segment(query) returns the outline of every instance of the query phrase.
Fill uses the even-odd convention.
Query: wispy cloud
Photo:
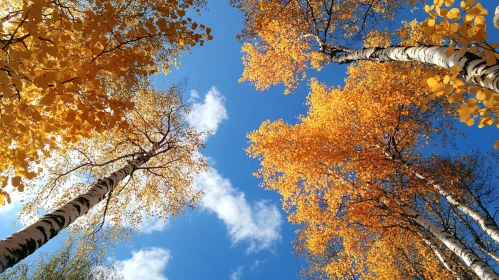
[[[156,217],[148,218],[143,212],[142,217],[142,221],[138,225],[138,229],[141,233],[148,234],[157,231],[157,232],[161,232],[165,230],[169,227],[169,220],[159,219],[161,218]]]
[[[247,252],[257,251],[270,248],[281,239],[281,216],[276,207],[263,200],[250,204],[246,199],[244,193],[235,189],[228,179],[222,177],[215,168],[211,168],[210,171],[201,174],[194,180],[193,184],[196,189],[202,190],[204,194],[201,200],[201,207],[214,213],[226,224],[228,232],[233,244],[241,242],[246,242],[248,246]],[[204,100],[200,101],[201,98],[198,92],[192,90],[190,100],[193,104],[191,113],[188,117],[189,122],[197,131],[211,131],[213,135],[217,130],[222,121],[227,120],[228,116],[225,107],[225,98],[214,86],[204,95]]]
[[[194,180],[194,187],[204,191],[204,195],[201,200],[201,206],[206,209],[216,214],[226,225],[233,244],[244,242],[248,244],[247,253],[272,248],[281,238],[281,215],[275,205],[270,205],[268,201],[263,200],[250,204],[246,199],[244,194],[234,188],[229,180],[221,176],[215,168],[202,174]]]
[[[191,91],[190,101],[192,102],[192,112],[188,115],[187,120],[197,131],[209,131],[212,135],[215,134],[221,122],[228,119],[227,112],[225,106],[225,99],[221,93],[213,86],[204,96],[204,100],[200,101],[199,93],[195,91]]]
[[[266,260],[257,260],[259,259],[255,260],[253,264],[249,266],[250,271],[252,271],[259,270],[257,269],[268,260],[264,259]]]
[[[240,280],[243,274],[243,272],[244,266],[238,266],[237,268],[232,270],[230,276],[230,280]]]
[[[139,279],[158,280],[167,280],[163,273],[171,259],[171,251],[156,247],[146,249],[132,252],[132,258],[114,262],[116,269],[120,270],[126,280],[131,280]]]

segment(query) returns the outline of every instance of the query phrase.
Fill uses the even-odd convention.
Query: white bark
[[[72,200],[61,207],[42,217],[36,222],[25,228],[0,241],[0,273],[6,269],[14,265],[31,254],[58,234],[60,231],[68,226],[78,218],[86,214],[90,209],[101,201],[105,199],[106,195],[126,177],[130,175],[139,167],[148,161],[152,155],[145,155],[139,157],[117,171],[93,184],[88,191]]]
[[[499,93],[499,65],[487,66],[486,60],[474,54],[468,52],[463,56],[459,55],[459,50],[455,50],[453,54],[449,57],[446,56],[447,46],[423,46],[409,47],[366,48],[359,50],[349,50],[344,54],[338,54],[336,49],[324,52],[330,55],[331,62],[342,63],[350,63],[355,61],[364,60],[382,62],[396,61],[401,62],[421,62],[438,66],[448,69],[455,65],[460,66],[461,70],[460,76],[466,81],[470,79],[477,84]]]
[[[499,229],[496,225],[494,221],[492,221],[487,217],[472,207],[463,202],[459,199],[454,196],[448,189],[435,182],[435,181],[412,168],[407,163],[396,159],[389,153],[385,151],[385,155],[388,159],[395,160],[403,164],[403,167],[410,171],[413,175],[422,180],[425,181],[436,189],[450,204],[454,206],[477,222],[477,223],[484,232],[490,236],[493,240],[499,244]]]
[[[389,198],[394,200],[414,222],[427,230],[455,254],[462,259],[465,264],[473,270],[480,279],[485,280],[499,280],[499,276],[471,250],[465,246],[447,232],[439,228],[422,216],[418,214],[415,210],[407,206],[396,197],[393,194],[385,192],[385,195]],[[345,182],[345,180],[339,176],[335,176],[339,181]]]
[[[495,253],[485,249],[486,248],[480,248],[483,252],[490,256],[493,260],[499,264],[499,256]]]
[[[460,280],[464,279],[462,275],[454,269],[453,268],[451,264],[449,264],[446,258],[442,253],[435,242],[432,240],[425,237],[421,234],[419,234],[422,238],[423,242],[429,246],[446,270],[447,270],[453,274],[456,278],[456,279]]]
[[[439,240],[448,248],[463,260],[463,261],[481,280],[499,280],[499,276],[471,250],[465,246],[451,235],[435,225],[425,218],[417,213],[414,209],[405,205],[399,200],[392,195],[387,194],[393,198],[411,219],[422,227],[426,229]]]
[[[499,6],[497,6],[495,10],[495,14],[493,20],[493,24],[495,28],[499,29]]]
[[[499,244],[499,228],[497,228],[494,222],[489,220],[487,217],[472,207],[464,203],[453,195],[449,190],[437,183],[432,179],[427,177],[408,166],[404,163],[405,167],[418,178],[423,180],[427,182],[431,185],[452,205],[457,207],[461,211],[470,217],[477,222],[477,223],[484,232],[490,236],[493,240]]]

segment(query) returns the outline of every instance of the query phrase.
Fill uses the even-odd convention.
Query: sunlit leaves
[[[156,152],[149,161],[125,179],[106,196],[107,200],[97,205],[73,224],[72,229],[78,230],[88,238],[98,238],[92,232],[102,225],[102,233],[97,236],[105,239],[104,246],[110,246],[117,241],[129,239],[131,232],[141,229],[141,223],[145,224],[152,219],[157,219],[159,223],[165,223],[170,218],[182,213],[186,207],[194,208],[202,193],[192,187],[192,180],[198,174],[206,170],[207,166],[199,151],[204,145],[203,139],[204,132],[198,132],[187,124],[186,118],[190,111],[189,106],[182,99],[182,86],[173,86],[167,91],[156,90],[145,84],[129,101],[135,105],[125,112],[123,117],[126,121],[115,125],[104,133],[90,132],[89,139],[77,139],[69,138],[65,141],[75,141],[71,147],[63,150],[53,151],[41,165],[43,169],[43,176],[34,177],[25,185],[38,186],[27,190],[33,199],[26,202],[21,216],[26,220],[36,219],[41,211],[48,211],[64,204],[88,188],[97,180],[127,165],[129,161],[133,160],[147,152]]]
[[[420,82],[430,68],[417,64],[359,62],[358,66],[350,66],[344,88],[327,87],[313,78],[310,83],[311,92],[308,97],[309,112],[295,124],[286,124],[281,120],[273,122],[265,121],[258,130],[247,135],[250,141],[249,154],[260,159],[261,167],[258,174],[263,180],[263,187],[276,191],[283,196],[283,208],[290,212],[289,221],[300,225],[296,250],[310,256],[324,256],[323,262],[319,269],[331,278],[343,278],[348,274],[360,279],[382,278],[387,279],[411,279],[402,267],[410,267],[411,262],[419,263],[423,274],[449,275],[441,267],[438,261],[414,232],[404,231],[405,223],[390,207],[397,207],[375,184],[393,175],[397,165],[387,159],[385,153],[393,145],[391,135],[404,151],[425,141],[433,133],[438,133],[438,129],[429,126],[426,118],[441,118],[440,111],[449,112],[443,96],[425,100],[426,109],[424,113],[417,108],[431,88],[427,83]],[[402,188],[394,191],[408,201],[419,191],[424,192],[428,190],[425,185],[420,188]],[[414,259],[400,259],[400,250],[410,253]],[[440,82],[435,76],[430,85],[435,86]]]
[[[329,2],[313,1],[247,1],[231,0],[232,4],[244,12],[245,26],[246,28],[239,37],[244,42],[243,49],[243,62],[245,69],[240,81],[248,81],[254,84],[257,89],[262,90],[281,83],[286,87],[286,94],[298,86],[299,81],[303,80],[307,69],[320,70],[327,62],[327,58],[323,57],[321,51],[322,45],[333,44],[346,44],[346,42],[357,41],[377,24],[383,21],[392,20],[399,7],[409,1],[399,1],[385,0],[367,3],[356,1]]]
[[[133,107],[132,99],[135,91],[143,78],[160,71],[167,72],[178,65],[178,58],[185,51],[212,38],[209,29],[186,16],[199,6],[199,1],[117,1],[109,0],[87,1],[3,1],[0,11],[2,37],[0,41],[0,90],[2,94],[0,140],[0,171],[13,167],[18,176],[31,177],[29,163],[39,162],[53,150],[69,147],[83,137],[88,138],[95,132],[102,133],[123,122],[125,113]],[[24,151],[22,159],[19,155],[20,148]]]

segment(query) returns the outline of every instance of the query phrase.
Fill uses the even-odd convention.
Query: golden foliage
[[[202,193],[192,187],[192,179],[207,168],[204,158],[199,153],[199,149],[204,147],[202,137],[205,132],[197,132],[186,123],[186,117],[191,109],[182,100],[182,87],[174,86],[167,93],[145,86],[134,94],[133,101],[136,107],[124,115],[126,122],[112,128],[101,134],[91,138],[76,142],[74,146],[63,154],[53,151],[48,159],[43,162],[44,175],[30,181],[30,191],[29,200],[24,206],[22,215],[23,219],[29,221],[37,218],[40,210],[48,211],[66,203],[77,195],[82,193],[95,181],[122,167],[135,157],[155,149],[157,154],[122,182],[108,194],[106,200],[98,204],[71,226],[73,230],[91,239],[95,238],[93,231],[102,227],[103,234],[98,237],[104,239],[102,246],[112,246],[108,239],[127,239],[133,231],[139,229],[140,224],[146,224],[153,219],[163,222],[183,212],[185,207],[194,208]],[[161,143],[161,148],[154,147]]]
[[[487,42],[487,25],[485,19],[488,12],[479,1],[462,1],[458,4],[451,1],[436,1],[434,5],[425,5],[425,11],[431,16],[421,24],[424,38],[421,43],[448,45],[449,47],[446,53],[447,57],[458,51],[461,56],[466,55],[470,56],[476,55],[485,59],[488,66],[496,66],[499,53],[496,49],[499,47],[499,43],[493,42]],[[470,81],[466,81],[459,77],[460,70],[459,66],[454,66],[448,75],[442,76],[436,76],[427,80],[432,87],[432,91],[437,95],[445,93],[450,103],[457,102],[461,104],[458,113],[460,120],[470,126],[477,124],[479,128],[494,125],[499,126],[497,116],[499,112],[499,93],[478,86]],[[451,9],[444,8],[444,4]]]
[[[400,6],[407,3],[407,1],[384,0],[380,1],[331,1],[327,3],[323,1],[249,1],[231,0],[232,5],[240,9],[244,14],[246,28],[239,37],[244,43],[242,50],[244,54],[243,61],[245,68],[240,81],[250,81],[257,89],[262,90],[281,83],[286,87],[286,94],[298,86],[299,81],[305,78],[305,70],[310,69],[320,70],[327,62],[321,52],[322,45],[330,45],[337,46],[344,43],[357,40],[374,26],[382,21],[391,20]]]
[[[347,278],[353,274],[363,279],[409,279],[415,275],[437,275],[443,279],[451,277],[448,271],[442,268],[437,258],[415,232],[417,228],[407,218],[398,204],[390,197],[394,196],[407,203],[411,203],[413,195],[431,193],[430,186],[414,181],[406,184],[396,184],[405,178],[415,178],[386,154],[399,151],[405,159],[417,160],[419,156],[412,150],[443,128],[450,128],[443,119],[441,123],[444,127],[434,127],[428,119],[439,120],[451,110],[442,99],[437,97],[426,104],[428,109],[423,113],[418,107],[429,87],[419,82],[428,68],[419,64],[359,62],[358,66],[349,67],[345,88],[329,88],[312,79],[310,84],[311,92],[308,98],[309,112],[295,125],[287,125],[281,120],[273,122],[267,121],[257,130],[249,134],[250,145],[247,150],[250,155],[261,160],[261,168],[256,175],[262,178],[264,187],[276,191],[283,196],[284,209],[290,212],[288,220],[300,225],[297,250],[306,252],[307,256],[323,256],[329,254],[326,250],[333,250],[335,255],[320,265],[320,270],[334,279]],[[420,271],[410,268],[412,263],[417,263]]]
[[[305,79],[305,74],[309,69],[319,70],[330,63],[328,57],[323,56],[325,48],[341,52],[348,49],[349,38],[355,41],[363,37],[365,47],[386,47],[394,44],[404,46],[435,45],[448,46],[447,57],[458,51],[460,55],[471,57],[475,55],[485,59],[488,66],[497,66],[499,43],[487,41],[487,24],[485,17],[489,13],[479,1],[451,1],[441,0],[431,1],[423,7],[430,17],[421,23],[416,21],[406,23],[392,35],[386,30],[378,30],[374,20],[369,17],[391,20],[397,12],[399,7],[406,4],[415,5],[417,1],[377,1],[373,3],[366,3],[362,1],[331,1],[327,3],[323,1],[241,1],[233,0],[232,4],[244,12],[245,28],[240,37],[245,42],[242,49],[244,70],[240,81],[250,81],[258,90],[265,90],[272,85],[283,84],[287,93],[298,87],[300,80]],[[499,127],[497,116],[499,112],[499,93],[483,88],[479,88],[474,82],[463,79],[461,71],[456,65],[447,73],[440,75],[434,72],[441,70],[429,69],[422,82],[428,82],[432,90],[428,98],[444,96],[452,103],[458,103],[462,106],[455,111],[460,120],[470,126],[477,124],[478,128],[494,125]],[[364,11],[367,6],[371,12]]]
[[[177,59],[182,53],[210,38],[210,29],[186,16],[189,10],[197,9],[200,1],[194,0],[166,1],[132,1],[110,0],[75,1],[71,0],[57,1],[34,0],[24,1],[2,1],[0,12],[0,98],[0,131],[0,170],[4,170],[3,182],[11,178],[11,183],[21,192],[24,184],[17,181],[18,176],[29,179],[33,178],[40,171],[32,165],[59,148],[74,145],[83,137],[90,138],[95,132],[102,133],[122,123],[126,112],[135,108],[132,100],[140,82],[144,77],[162,71],[166,73],[178,64]],[[7,193],[0,190],[0,205]]]

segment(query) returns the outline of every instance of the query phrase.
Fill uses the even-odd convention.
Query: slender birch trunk
[[[325,54],[329,55],[332,62],[343,64],[361,60],[384,62],[396,61],[401,62],[421,62],[438,66],[449,70],[452,66],[457,65],[461,67],[461,71],[460,76],[466,81],[470,79],[477,84],[499,93],[499,65],[487,66],[486,60],[474,54],[468,52],[462,57],[457,49],[449,58],[445,54],[449,46],[433,46],[421,45],[423,46],[407,47],[368,48],[357,50],[351,50],[345,49],[345,54],[338,54],[338,50],[334,49],[324,51]]]
[[[499,280],[499,275],[484,262],[471,250],[465,246],[450,234],[438,227],[415,211],[415,210],[407,206],[391,194],[386,194],[390,197],[394,199],[397,203],[406,213],[416,223],[427,230],[444,244],[448,248],[464,261],[465,264],[473,270],[478,277],[483,280]]]
[[[424,243],[428,245],[445,269],[452,273],[458,280],[462,280],[465,278],[459,272],[455,270],[452,266],[447,260],[433,240],[430,239],[423,236],[423,234],[419,233],[417,234],[421,236],[421,237]]]
[[[433,186],[441,195],[445,197],[448,202],[452,205],[455,206],[464,213],[474,219],[482,229],[486,233],[495,241],[499,244],[499,230],[493,221],[491,221],[484,215],[470,206],[464,203],[452,194],[444,187],[436,183],[431,179],[424,176],[416,171],[412,170],[410,171],[417,177],[427,182]]]
[[[492,221],[486,216],[481,213],[472,207],[463,202],[459,199],[454,196],[448,189],[435,182],[435,181],[410,167],[407,163],[400,160],[396,160],[402,163],[404,167],[415,176],[420,179],[426,182],[435,188],[438,192],[441,195],[452,205],[456,207],[465,214],[472,218],[480,227],[480,228],[496,242],[499,244],[499,229],[494,221]],[[384,153],[390,159],[395,160],[390,153]]]
[[[431,178],[428,178],[422,174],[408,167],[410,171],[414,175],[418,178],[427,182],[431,185],[452,205],[457,207],[461,211],[470,217],[477,222],[477,223],[484,232],[490,236],[493,240],[499,244],[499,229],[494,222],[478,211],[470,206],[464,203],[453,195],[449,190],[433,181]]]
[[[0,273],[13,266],[34,252],[58,234],[60,231],[68,226],[78,218],[86,214],[90,209],[101,201],[105,199],[106,195],[114,188],[126,177],[130,175],[139,167],[145,163],[151,158],[151,154],[147,154],[137,158],[122,168],[114,172],[109,176],[99,180],[91,186],[88,191],[72,200],[61,207],[42,217],[36,222],[25,228],[0,241]]]

